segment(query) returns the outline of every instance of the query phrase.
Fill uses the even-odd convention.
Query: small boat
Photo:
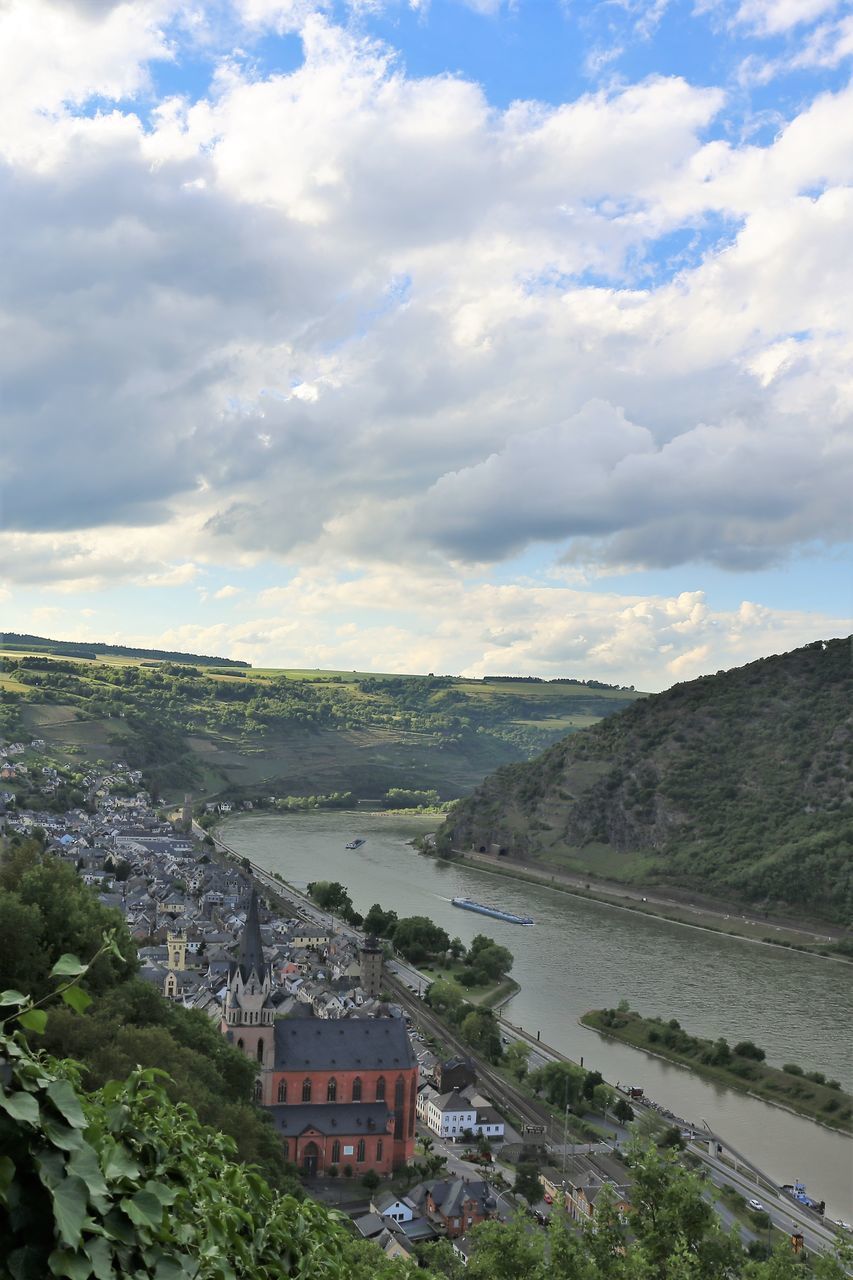
[[[366,844],[366,839],[362,838],[356,838],[346,844],[345,847],[348,850],[355,850]]]
[[[534,920],[528,916],[520,916],[461,897],[455,897],[451,899],[452,905],[507,922],[527,926],[534,926]]]

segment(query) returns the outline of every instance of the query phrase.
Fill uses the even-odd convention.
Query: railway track
[[[425,1006],[423,1002],[413,996],[404,983],[386,971],[385,983],[393,992],[399,1003],[408,1010],[416,1022],[461,1055],[471,1060],[476,1066],[479,1082],[488,1087],[496,1105],[502,1106],[517,1115],[523,1124],[542,1126],[551,1144],[555,1145],[562,1142],[561,1126],[544,1106],[539,1104],[515,1087],[480,1055],[475,1052]]]

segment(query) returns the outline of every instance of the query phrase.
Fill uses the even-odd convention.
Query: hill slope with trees
[[[618,710],[641,695],[596,681],[381,675],[355,672],[249,669],[175,654],[159,662],[106,653],[103,645],[92,655],[0,650],[0,739],[42,742],[40,758],[26,761],[37,768],[47,762],[81,774],[92,762],[121,760],[143,772],[145,785],[158,796],[177,801],[188,790],[199,796],[254,800],[270,794],[296,798],[341,793],[374,800],[389,792],[437,791],[442,800],[456,799],[502,763],[524,760],[566,735]]]
[[[510,860],[542,863],[645,884],[683,885],[725,900],[804,912],[812,917],[847,923],[853,914],[853,761],[853,674],[850,638],[816,642],[794,651],[682,684],[634,703],[620,714],[553,746],[531,762],[500,768],[454,809],[438,836],[438,850],[500,847]]]

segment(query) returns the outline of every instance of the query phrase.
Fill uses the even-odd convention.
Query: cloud
[[[741,0],[735,19],[739,23],[747,26],[760,35],[767,36],[786,32],[801,25],[811,23],[838,8],[840,0]]]
[[[213,598],[218,600],[229,599],[234,597],[241,593],[241,588],[231,585],[225,585],[213,594]]]
[[[288,74],[264,74],[238,53],[221,58],[207,94],[127,105],[127,95],[152,94],[148,65],[192,48],[186,14],[171,3],[60,6],[37,0],[45,67],[18,2],[4,10],[10,123],[0,127],[0,193],[8,242],[16,244],[0,280],[0,375],[5,379],[7,448],[1,512],[14,551],[8,577],[75,590],[122,580],[138,585],[190,581],[200,566],[271,556],[301,567],[399,563],[425,575],[456,562],[493,562],[543,542],[557,555],[632,566],[706,560],[735,569],[776,562],[817,540],[840,540],[851,483],[850,256],[853,102],[850,89],[815,96],[764,146],[726,141],[716,122],[728,104],[724,89],[657,75],[559,103],[519,102],[498,110],[480,85],[456,75],[411,76],[392,49],[305,6],[246,1],[243,32],[298,24],[305,58]],[[807,8],[787,1],[783,12],[742,5],[742,22],[796,26]]]
[[[841,618],[795,610],[776,610],[746,601],[734,610],[712,609],[700,589],[669,596],[643,597],[556,585],[496,585],[428,572],[408,581],[402,593],[399,574],[381,568],[344,579],[319,569],[299,575],[286,586],[265,592],[250,615],[232,622],[201,626],[184,625],[161,632],[134,635],[133,643],[206,652],[226,652],[260,665],[465,674],[527,674],[597,678],[652,690],[717,669],[743,663],[770,652],[781,652],[820,637],[843,634],[846,624]]]

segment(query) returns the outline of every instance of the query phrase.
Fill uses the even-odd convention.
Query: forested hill
[[[157,662],[170,661],[181,663],[189,662],[204,666],[225,666],[249,669],[250,664],[244,661],[208,655],[201,655],[179,651],[139,648],[92,641],[63,641],[27,634],[6,632],[0,634],[0,648],[5,651],[33,654],[43,653],[61,657],[95,659],[100,657],[149,659]]]
[[[163,799],[178,800],[189,790],[196,799],[218,797],[233,801],[264,799],[380,799],[390,791],[409,791],[412,804],[457,798],[501,764],[528,759],[569,733],[584,728],[642,696],[632,689],[567,678],[550,681],[497,677],[479,680],[440,676],[415,676],[339,671],[251,669],[172,654],[161,662],[100,652],[91,657],[26,649],[24,642],[38,638],[17,636],[18,648],[0,648],[0,742],[23,744],[28,750],[19,760],[30,772],[11,786],[23,806],[44,807],[30,785],[46,765],[58,768],[65,790],[52,795],[46,807],[62,807],[90,765],[120,761],[142,771],[146,786]]]
[[[686,683],[631,704],[624,712],[551,747],[533,761],[499,769],[454,810],[439,835],[440,848],[500,847],[512,858],[643,883],[683,884],[719,898],[801,910],[813,916],[846,923],[853,917],[853,772],[853,680],[850,638],[814,643],[800,649]]]

